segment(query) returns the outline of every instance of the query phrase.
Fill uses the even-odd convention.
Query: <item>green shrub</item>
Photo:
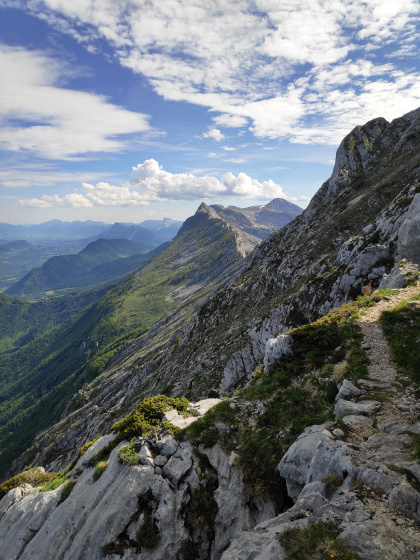
[[[111,542],[104,544],[101,548],[101,552],[102,556],[113,555],[118,555],[122,557],[123,556],[126,549],[127,548],[124,543],[120,543]]]
[[[417,382],[420,382],[420,352],[416,351],[420,337],[420,306],[411,306],[406,302],[402,302],[393,309],[384,311],[381,316],[380,321],[383,331],[392,352],[393,357],[399,366]],[[420,297],[416,297],[413,301],[420,301]]]
[[[108,459],[111,452],[122,440],[122,437],[117,436],[115,439],[110,442],[94,455],[91,457],[87,463],[87,467],[95,467],[98,462],[103,461]]]
[[[60,474],[50,481],[49,482],[42,485],[40,490],[43,492],[47,491],[54,490],[63,484],[64,484],[65,480],[66,480],[65,476],[61,473]]]
[[[64,487],[61,493],[59,504],[63,502],[68,498],[77,482],[72,480],[68,480],[64,483]]]
[[[99,436],[93,439],[94,440],[89,441],[82,446],[79,453],[79,458],[84,455],[89,448],[98,440],[103,436]]]
[[[57,477],[58,473],[52,472],[44,472],[44,470],[39,467],[33,467],[11,478],[4,482],[0,486],[0,499],[12,489],[17,487],[24,483],[28,483],[34,486],[38,486],[49,482]]]
[[[290,529],[279,535],[278,539],[286,551],[287,556],[284,560],[310,560],[316,558],[335,558],[338,560],[359,560],[360,557],[355,553],[346,545],[337,539],[338,535],[338,528],[333,522],[320,522],[307,528],[297,529]]]
[[[93,476],[94,481],[98,480],[102,475],[108,466],[108,461],[101,461],[97,463],[97,464],[94,471]]]
[[[162,419],[165,413],[171,409],[175,409],[179,412],[187,412],[189,405],[189,401],[184,398],[173,398],[163,395],[159,395],[144,399],[140,404],[136,410],[123,419],[117,422],[112,426],[111,430],[118,433],[122,439],[130,440],[135,437],[148,435],[153,429],[159,429],[162,425]]]
[[[130,466],[134,466],[138,464],[140,459],[137,451],[134,442],[132,442],[127,446],[123,447],[119,450],[118,455],[119,461],[123,464],[129,465]]]
[[[194,490],[191,498],[190,511],[193,525],[208,533],[214,531],[215,520],[218,510],[218,506],[214,499],[212,492],[200,487]]]

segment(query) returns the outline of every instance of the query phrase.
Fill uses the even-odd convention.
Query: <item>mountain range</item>
[[[33,269],[41,266],[52,257],[72,254],[82,251],[88,244],[101,238],[128,239],[149,247],[151,249],[173,238],[176,234],[182,222],[166,218],[162,220],[147,220],[142,224],[121,224],[117,223],[110,226],[101,222],[62,222],[58,220],[54,220],[41,224],[22,226],[17,226],[9,224],[0,224],[0,288],[7,289],[20,280]],[[128,272],[135,269],[133,262],[133,267],[126,270]]]
[[[420,108],[389,123],[381,117],[353,129],[339,145],[333,172],[301,214],[278,199],[266,206],[242,210],[203,203],[161,253],[55,329],[42,331],[30,342],[0,356],[0,412],[1,466],[4,477],[16,475],[0,488],[6,495],[0,503],[0,534],[11,559],[37,556],[88,559],[107,557],[190,560],[307,558],[299,547],[306,538],[319,557],[416,559],[420,553],[420,541],[415,525],[420,521],[418,367],[413,350],[419,335]],[[392,349],[406,330],[405,346],[394,351],[403,374],[377,372],[368,365],[386,352],[375,313],[388,303],[391,312],[386,333]],[[278,207],[293,219],[274,232]],[[23,317],[6,331],[14,341],[26,324]],[[410,303],[397,305],[404,297],[413,299]]]
[[[32,270],[19,281],[4,292],[10,295],[26,295],[32,297],[72,288],[83,289],[104,283],[108,283],[137,269],[141,268],[147,261],[152,259],[162,249],[158,248],[152,251],[152,247],[131,241],[127,239],[105,239],[101,238],[96,241],[89,243],[83,250],[76,254],[64,255],[52,257],[40,267]]]

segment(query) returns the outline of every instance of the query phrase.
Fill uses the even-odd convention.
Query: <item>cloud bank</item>
[[[14,0],[14,5],[19,6],[70,34],[89,49],[100,49],[100,41],[107,40],[120,64],[146,77],[155,91],[165,99],[188,102],[208,108],[213,114],[215,127],[249,127],[258,138],[288,138],[293,142],[335,144],[353,127],[376,116],[391,119],[420,105],[420,76],[415,64],[418,48],[420,3],[416,0],[313,0],[290,0],[286,3],[275,0],[227,0],[223,2],[196,0],[133,0],[127,1],[95,0]]]
[[[71,159],[83,154],[98,152],[120,152],[126,145],[121,136],[150,130],[147,116],[129,111],[108,102],[104,96],[59,87],[72,73],[71,68],[40,52],[5,46],[0,44],[0,147],[12,151],[30,151],[44,158],[57,159]]]
[[[65,206],[74,208],[100,206],[138,206],[160,201],[169,201],[215,199],[258,199],[269,200],[278,197],[296,201],[296,199],[288,196],[283,192],[282,187],[271,180],[261,182],[241,172],[236,176],[230,172],[226,173],[219,179],[209,175],[199,176],[189,173],[182,173],[174,174],[164,170],[155,159],[149,159],[133,168],[132,174],[129,182],[121,186],[115,186],[105,182],[101,182],[94,185],[87,183],[82,183],[83,191],[79,193],[72,193],[61,197],[56,194],[52,195],[42,194],[41,198],[21,199],[20,204],[24,206],[43,208],[61,207]]]

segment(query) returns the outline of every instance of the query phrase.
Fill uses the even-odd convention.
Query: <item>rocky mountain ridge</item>
[[[215,210],[218,215],[233,225],[252,235],[262,239],[271,233],[284,226],[303,211],[300,207],[282,198],[277,198],[264,206],[254,206],[246,208],[239,208],[234,206],[224,207],[220,205],[212,205],[211,208]]]
[[[148,264],[111,289],[93,305],[71,318],[59,329],[47,333],[12,353],[0,357],[0,386],[4,397],[0,404],[0,470],[4,469],[13,450],[29,443],[31,435],[74,410],[90,400],[91,390],[88,385],[118,353],[129,361],[140,346],[151,357],[166,351],[166,344],[173,345],[177,340],[175,330],[192,316],[203,299],[231,274],[236,265],[260,240],[227,223],[204,203],[192,218],[188,219],[175,239]],[[23,317],[15,326],[20,332],[26,327]],[[31,415],[37,419],[27,429],[27,420]],[[13,308],[13,300],[4,302],[3,308]],[[129,347],[129,341],[135,339],[137,344]],[[23,310],[22,306],[15,305],[14,308]],[[93,246],[104,242],[96,241]],[[121,387],[121,379],[116,383]]]

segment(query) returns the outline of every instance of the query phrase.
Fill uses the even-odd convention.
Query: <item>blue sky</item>
[[[263,204],[280,195],[303,206],[330,175],[337,145],[353,127],[380,115],[390,120],[420,106],[420,75],[418,49],[420,6],[418,0],[287,0],[19,0],[0,0],[0,220],[15,223],[37,223],[51,218],[133,222],[168,216],[181,220],[192,214],[200,202],[242,205]]]

